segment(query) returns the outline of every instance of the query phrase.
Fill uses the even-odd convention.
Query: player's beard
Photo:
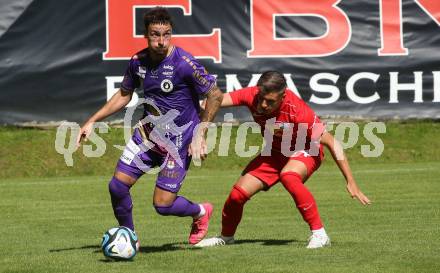
[[[277,109],[272,108],[264,110],[263,108],[259,107],[257,107],[257,114],[267,117],[271,117],[275,115],[278,111],[280,109],[276,108]]]
[[[156,54],[162,56],[166,56],[168,51],[168,48],[162,47],[156,49]]]
[[[273,113],[269,110],[265,110],[261,107],[257,107],[257,114],[265,116],[271,115],[269,114]]]
[[[160,47],[156,48],[151,48],[151,52],[152,52],[155,58],[154,59],[160,60],[164,59],[167,55],[168,51],[168,48],[164,47]]]

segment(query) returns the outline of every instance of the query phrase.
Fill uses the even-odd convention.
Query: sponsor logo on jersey
[[[177,148],[181,148],[183,145],[183,138],[182,134],[180,134],[176,136],[176,146]]]
[[[162,74],[163,75],[167,77],[171,77],[174,73],[173,71],[163,71]]]
[[[146,69],[145,67],[139,66],[138,68],[138,72],[136,74],[143,79],[145,79]]]
[[[192,74],[195,80],[197,80],[201,85],[208,86],[210,85],[210,82],[201,74],[199,70],[194,70],[194,72]],[[205,74],[206,76],[206,73]]]
[[[120,159],[121,161],[129,165],[130,165],[133,160],[135,155],[130,151],[129,150],[125,150],[121,156]]]
[[[127,164],[131,164],[135,157],[140,151],[140,149],[132,139],[130,139],[130,140],[127,144],[120,158],[121,161]]]
[[[164,64],[163,69],[174,70],[174,66],[170,65],[165,65]]]
[[[164,185],[170,188],[174,188],[172,189],[177,188],[177,185],[175,184],[166,184]]]
[[[165,177],[175,179],[179,177],[179,173],[177,171],[162,169],[164,170],[160,171],[159,175],[163,177]],[[176,187],[176,185],[173,186]]]
[[[150,72],[150,77],[153,78],[158,78],[158,71],[159,73],[158,69],[152,69]]]

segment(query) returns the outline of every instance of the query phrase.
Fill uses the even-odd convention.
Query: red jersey
[[[287,156],[287,152],[292,152],[311,149],[311,143],[319,144],[319,138],[325,130],[325,126],[321,122],[319,118],[311,108],[301,99],[290,90],[286,89],[284,98],[282,102],[279,110],[269,116],[257,113],[258,95],[259,90],[257,86],[240,89],[230,93],[233,105],[239,105],[248,107],[256,123],[260,125],[261,129],[261,133],[267,141],[268,132],[274,132],[269,136],[271,137],[273,133],[272,150],[280,152]],[[317,144],[315,152],[318,152],[319,146]]]

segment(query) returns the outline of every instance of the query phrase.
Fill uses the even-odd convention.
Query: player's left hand
[[[202,133],[197,133],[193,138],[193,139],[188,149],[189,154],[191,155],[195,165],[197,166],[201,166],[201,161],[207,158],[207,146],[206,141]]]
[[[363,194],[358,187],[356,183],[352,182],[353,183],[347,183],[347,186],[346,186],[348,193],[352,196],[350,197],[358,199],[359,202],[364,205],[370,205],[371,203],[371,202],[368,197]]]

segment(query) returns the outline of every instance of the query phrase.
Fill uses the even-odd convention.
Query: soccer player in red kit
[[[360,191],[354,179],[347,160],[340,145],[330,133],[325,130],[325,126],[311,108],[291,91],[287,89],[286,81],[283,75],[276,71],[268,71],[263,73],[255,87],[244,88],[224,95],[221,107],[234,106],[247,106],[251,112],[254,119],[261,127],[261,132],[266,141],[266,145],[261,154],[251,161],[233,187],[224,205],[222,213],[222,228],[220,236],[202,240],[196,246],[203,247],[230,244],[234,242],[234,235],[242,217],[244,204],[254,195],[262,190],[267,190],[280,181],[284,187],[290,194],[304,220],[309,226],[312,233],[307,248],[318,248],[330,245],[330,240],[323,226],[314,197],[304,185],[305,181],[318,169],[324,156],[323,151],[323,146],[327,147],[346,180],[346,188],[352,198],[356,198],[364,205],[370,204],[370,200]]]

